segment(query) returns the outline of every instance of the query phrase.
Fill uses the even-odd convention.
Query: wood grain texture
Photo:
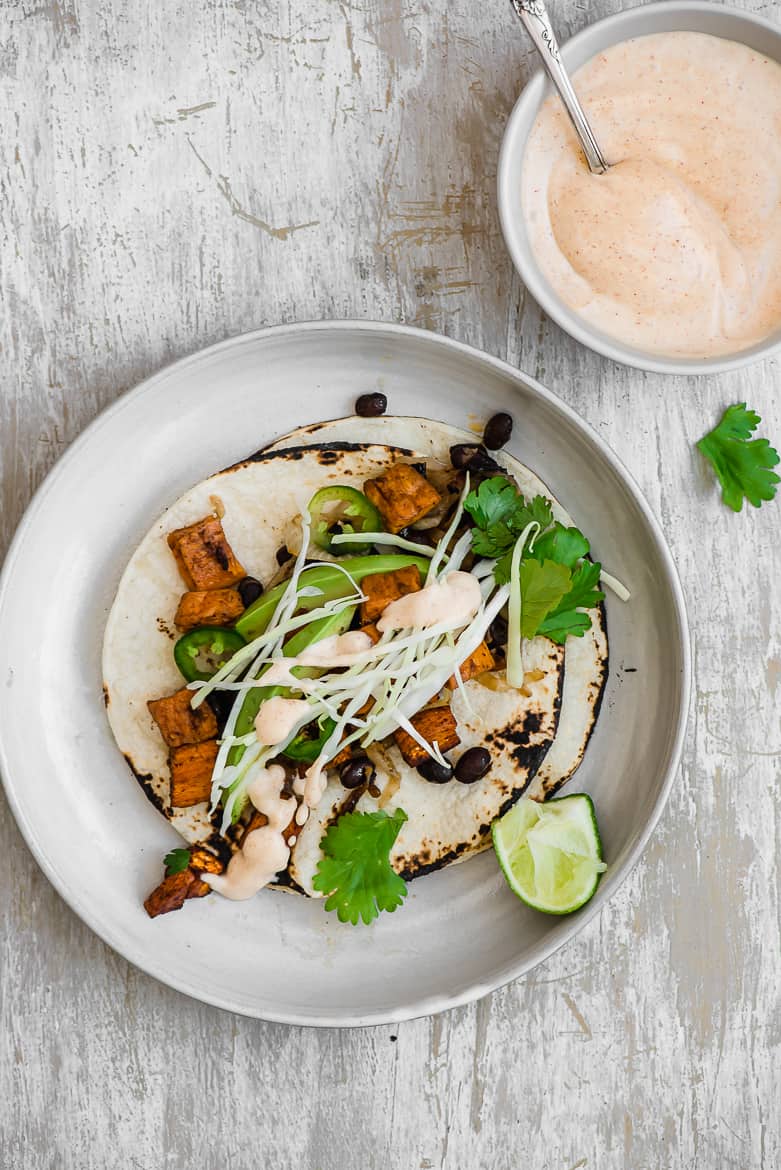
[[[735,517],[724,509],[692,444],[729,402],[748,399],[778,442],[781,426],[778,362],[770,361],[721,378],[676,380],[626,370],[583,350],[543,317],[514,276],[501,240],[494,196],[497,151],[506,117],[534,62],[507,4],[414,0],[311,0],[306,6],[247,0],[8,0],[0,9],[1,170],[0,548],[4,551],[26,504],[59,453],[117,395],[168,361],[228,335],[269,323],[327,317],[398,319],[444,332],[507,358],[541,379],[586,417],[629,465],[664,525],[683,578],[693,627],[697,685],[684,764],[668,808],[642,863],[599,919],[531,976],[468,1008],[392,1028],[319,1032],[257,1023],[193,1003],[128,967],[75,918],[39,873],[4,806],[0,819],[1,918],[0,1163],[4,1170],[267,1167],[321,1170],[495,1170],[627,1167],[633,1170],[774,1170],[781,1165],[781,1059],[778,783],[781,778],[781,552],[778,504]],[[621,4],[557,2],[553,10],[563,38]]]

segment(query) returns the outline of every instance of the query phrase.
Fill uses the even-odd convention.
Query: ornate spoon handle
[[[545,4],[540,0],[511,0],[512,7],[525,27],[540,55],[546,72],[556,88],[569,115],[580,141],[590,169],[593,173],[602,174],[609,168],[606,162],[560,57],[559,48]]]

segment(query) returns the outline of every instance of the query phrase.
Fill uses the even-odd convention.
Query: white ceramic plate
[[[594,432],[548,391],[510,366],[442,337],[396,326],[344,322],[276,328],[235,338],[174,364],[128,393],[93,423],[65,454],[37,494],[17,532],[0,583],[0,765],[15,818],[44,872],[73,909],[110,945],[143,970],[196,998],[248,1015],[292,1023],[346,1025],[388,1022],[431,1013],[477,998],[529,970],[575,934],[610,897],[635,863],[662,809],[680,757],[689,687],[689,646],[681,588],[659,528],[630,477]],[[151,922],[141,901],[160,878],[162,856],[178,839],[145,798],[115,746],[102,708],[100,656],[104,625],[119,577],[134,546],[160,512],[194,481],[243,457],[297,424],[350,413],[357,394],[379,387],[388,395],[390,412],[426,415],[462,426],[504,408],[517,419],[511,450],[540,474],[590,537],[595,554],[632,589],[632,603],[607,600],[612,671],[601,715],[584,763],[570,787],[593,794],[610,867],[592,903],[571,918],[549,918],[526,909],[508,892],[491,851],[454,869],[413,881],[406,905],[367,928],[343,926],[318,903],[269,891],[244,904],[209,897]]]

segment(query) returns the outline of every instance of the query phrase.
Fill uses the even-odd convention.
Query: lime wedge
[[[574,794],[542,803],[523,797],[500,819],[493,822],[492,833],[494,849],[507,882],[514,893],[530,907],[548,914],[562,915],[572,913],[591,899],[606,867],[602,857],[602,846],[592,800],[587,794]]]

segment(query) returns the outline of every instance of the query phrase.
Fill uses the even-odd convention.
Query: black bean
[[[501,468],[495,460],[483,450],[478,450],[468,463],[466,469],[474,473],[481,473],[493,475],[495,473],[501,473]]]
[[[461,469],[465,467],[468,461],[479,448],[475,445],[467,444],[457,444],[450,447],[450,457],[452,466],[456,469]]]
[[[263,584],[252,576],[248,576],[240,581],[237,588],[243,605],[247,608],[263,594]]]
[[[473,747],[464,752],[456,763],[455,774],[457,780],[465,784],[471,784],[482,778],[489,770],[491,766],[491,756],[487,749],[479,747]]]
[[[403,538],[428,547],[435,547],[436,541],[430,536],[430,530],[421,529],[417,530],[411,527],[407,527],[399,531],[398,535]]]
[[[340,781],[345,788],[352,789],[371,783],[375,775],[375,767],[366,755],[358,755],[346,761],[340,769]]]
[[[276,552],[276,559],[279,566],[283,565],[290,560],[293,554],[289,550],[286,545],[281,545]]]
[[[495,644],[499,646],[504,646],[507,644],[508,630],[508,624],[506,619],[500,613],[493,621],[489,628],[489,639]]]
[[[441,784],[445,783],[452,779],[453,775],[453,768],[448,764],[444,766],[434,759],[430,758],[419,766],[417,770],[422,777],[431,783]]]
[[[236,697],[235,692],[214,690],[207,697],[207,701],[214,714],[220,734],[224,729],[229,715]]]
[[[387,408],[387,397],[383,394],[379,392],[374,392],[359,396],[355,404],[355,413],[362,417],[377,417],[383,415]]]
[[[491,417],[485,427],[483,435],[483,444],[490,450],[497,450],[504,446],[510,438],[513,427],[513,421],[511,416],[504,412],[499,412]]]
[[[492,473],[502,471],[499,466],[486,451],[485,447],[480,444],[457,444],[450,447],[450,456],[452,465],[455,469],[476,472]]]

